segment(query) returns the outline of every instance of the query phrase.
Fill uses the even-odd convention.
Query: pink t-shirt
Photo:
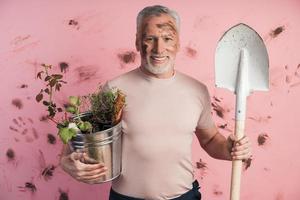
[[[168,199],[177,197],[191,189],[193,180],[194,182],[192,159],[192,140],[196,127],[201,128],[211,128],[214,124],[212,120],[209,94],[205,85],[194,79],[177,71],[172,78],[164,79],[158,79],[147,75],[137,68],[108,82],[108,87],[118,87],[126,96],[126,106],[123,113],[122,124],[123,133],[122,152],[122,174],[112,182],[112,188],[117,192],[129,196],[147,199]]]

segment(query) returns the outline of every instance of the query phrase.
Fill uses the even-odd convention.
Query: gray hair
[[[138,15],[136,19],[137,33],[138,33],[142,24],[142,22],[145,18],[153,15],[155,16],[159,16],[162,14],[166,14],[170,16],[174,19],[176,24],[176,29],[178,33],[180,29],[180,18],[176,11],[170,9],[164,6],[158,5],[153,5],[155,6],[150,6],[146,7],[138,13]]]

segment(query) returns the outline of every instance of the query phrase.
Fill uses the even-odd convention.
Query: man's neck
[[[166,79],[170,78],[174,75],[175,71],[173,67],[171,70],[170,70],[162,74],[154,74],[148,71],[145,67],[141,66],[140,65],[140,70],[141,68],[142,72],[152,77],[160,79]]]

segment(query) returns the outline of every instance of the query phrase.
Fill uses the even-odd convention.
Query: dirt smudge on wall
[[[197,169],[205,169],[203,170],[207,169],[207,163],[203,162],[200,158],[199,162],[196,162],[196,165]]]
[[[66,73],[67,72],[69,68],[69,64],[65,62],[60,62],[59,64],[60,70],[62,73]]]
[[[16,108],[21,109],[23,108],[23,104],[21,100],[22,99],[16,98],[14,99],[13,99],[11,103],[12,103],[12,106],[13,104]]]
[[[121,62],[123,62],[125,64],[134,63],[136,58],[136,54],[137,56],[136,52],[132,51],[128,51],[120,53],[117,55]]]
[[[185,49],[185,53],[188,57],[192,58],[196,58],[197,54],[197,50],[193,49],[195,48],[190,47],[186,47]]]
[[[22,89],[28,88],[28,85],[26,84],[22,84],[18,87]]]
[[[56,138],[53,134],[49,133],[47,135],[47,140],[49,144],[56,144]]]
[[[96,77],[96,74],[98,70],[96,67],[90,66],[81,66],[75,69],[76,73],[77,71],[78,77],[78,81],[79,83],[90,80]]]
[[[219,196],[223,195],[223,192],[218,188],[220,187],[216,185],[215,187],[214,185],[213,193],[215,196]]]
[[[10,126],[9,125],[9,129],[15,132],[19,132],[18,129],[14,128],[16,127]]]
[[[74,19],[70,19],[68,23],[68,25],[73,27],[78,30],[80,29],[80,26],[78,21]]]
[[[30,182],[27,182],[23,185],[25,186],[19,186],[20,191],[24,192],[29,191],[33,193],[34,193],[38,190],[37,189],[34,183]]]
[[[49,165],[43,169],[41,175],[43,176],[46,181],[47,181],[51,178],[52,178],[54,171],[56,167],[53,165],[51,164]]]
[[[266,142],[269,138],[268,134],[264,133],[263,133],[259,135],[257,139],[258,145],[260,146],[265,145]]]
[[[246,170],[251,166],[252,162],[252,158],[247,158],[249,159],[243,160],[244,171],[245,170]]]
[[[69,200],[68,193],[61,190],[59,190],[60,196],[59,195],[59,200]]]
[[[14,153],[13,149],[9,148],[6,153],[6,155],[8,159],[8,161],[11,161],[15,159],[15,151]]]
[[[285,26],[280,26],[275,29],[270,31],[269,35],[273,38],[275,38],[285,30]]]
[[[44,115],[40,116],[39,120],[43,122],[47,122],[48,120],[48,116],[47,115]]]

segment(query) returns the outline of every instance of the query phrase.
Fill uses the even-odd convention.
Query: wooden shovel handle
[[[230,200],[239,200],[240,198],[240,189],[241,181],[242,165],[242,161],[240,160],[236,160],[232,161],[232,168],[231,181]],[[244,120],[240,121],[236,121],[235,124],[235,136],[239,139],[240,139],[244,136],[244,132],[245,122]]]

